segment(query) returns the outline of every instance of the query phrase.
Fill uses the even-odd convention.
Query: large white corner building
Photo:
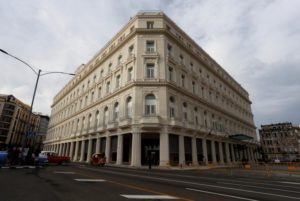
[[[152,165],[163,166],[193,166],[213,164],[218,165],[233,164],[242,160],[255,161],[257,157],[255,144],[256,136],[255,127],[248,93],[192,39],[162,12],[139,12],[91,59],[76,70],[76,76],[54,97],[50,122],[44,149],[57,151],[62,155],[70,156],[73,161],[84,162],[89,162],[93,153],[104,152],[110,164],[140,167],[147,164],[150,158]]]

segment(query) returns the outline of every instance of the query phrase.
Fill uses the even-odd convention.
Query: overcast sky
[[[256,125],[259,129],[261,124],[265,124],[289,121],[295,124],[300,124],[300,0],[294,0],[169,0],[115,0],[88,0],[54,0],[50,1],[32,0],[21,1],[17,0],[0,0],[0,48],[26,61],[36,68],[40,68],[46,71],[58,71],[73,72],[80,64],[88,62],[90,58],[128,22],[131,17],[141,10],[160,10],[164,12],[176,23],[207,52],[249,92]],[[36,77],[31,70],[21,63],[3,54],[0,54],[0,94],[12,94],[26,103],[30,104]],[[67,75],[53,74],[41,77],[34,106],[34,111],[50,114],[53,97],[71,78]]]

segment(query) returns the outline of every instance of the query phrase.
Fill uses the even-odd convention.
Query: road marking
[[[300,185],[300,183],[296,182],[281,182],[279,183],[291,184]]]
[[[56,171],[52,173],[57,174],[75,174],[75,172],[68,172],[60,171]]]
[[[75,181],[84,182],[104,182],[107,180],[99,179],[74,179]]]
[[[166,193],[164,193],[157,191],[146,188],[139,186],[137,186],[129,184],[122,183],[114,181],[106,181],[115,185],[123,186],[127,188],[133,189],[146,192],[149,193],[151,193],[161,195],[166,195]],[[194,200],[178,196],[173,196],[176,197],[178,199],[185,201],[194,201]],[[92,178],[96,178],[93,176],[89,175],[85,173],[84,174],[79,172],[76,172],[77,174],[88,177]],[[94,171],[96,170],[94,169],[90,169]]]
[[[261,192],[257,191],[234,188],[219,186],[207,184],[198,183],[194,182],[182,181],[173,179],[159,178],[151,176],[144,176],[126,173],[125,174],[123,173],[106,170],[101,169],[97,169],[85,167],[85,169],[102,172],[109,172],[113,174],[120,175],[125,175],[140,178],[148,179],[153,180],[166,181],[180,183],[194,185],[210,187],[217,188],[232,190],[236,190],[237,191],[254,193],[259,194],[274,196],[300,200],[300,198],[298,197],[287,196],[283,195],[268,193]]]
[[[240,186],[250,187],[254,188],[258,188],[272,190],[287,192],[295,193],[300,194],[300,192],[298,191],[292,191],[283,189],[273,188],[264,187],[254,186],[250,185],[238,184],[227,182],[216,182],[219,184],[226,184]]]
[[[179,199],[179,198],[167,195],[122,195],[121,193],[121,197],[122,196],[129,199],[157,199],[155,200],[160,199],[158,200],[163,199]]]
[[[238,199],[246,200],[251,201],[258,201],[258,200],[247,198],[236,196],[225,194],[212,192],[210,191],[199,190],[199,189],[186,188],[187,190],[199,192],[210,194],[222,196],[227,197]]]

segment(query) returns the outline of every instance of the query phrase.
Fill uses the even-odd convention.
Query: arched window
[[[129,96],[126,101],[126,113],[128,117],[132,117],[132,98]]]
[[[188,113],[187,108],[187,104],[185,101],[183,104],[183,108],[184,120],[187,121],[188,119]]]
[[[104,125],[107,125],[108,121],[109,114],[108,109],[108,107],[105,107],[104,112],[104,120],[103,118]]]
[[[119,117],[119,105],[117,101],[114,106],[114,120],[117,120]]]
[[[195,124],[198,125],[199,125],[198,112],[198,108],[196,107],[195,106],[194,110]]]
[[[171,96],[169,99],[169,116],[172,117],[170,118],[175,117],[175,98]]]
[[[150,94],[146,96],[145,99],[145,115],[155,115],[156,113],[156,99],[154,95],[152,94]]]
[[[85,127],[85,117],[83,117],[82,119],[82,123],[81,132]]]
[[[95,122],[95,126],[96,128],[98,124],[100,119],[100,115],[99,110],[97,110],[95,115],[96,115]]]
[[[88,119],[88,124],[87,129],[89,129],[91,125],[92,121],[91,123],[92,119],[92,114],[89,114]]]

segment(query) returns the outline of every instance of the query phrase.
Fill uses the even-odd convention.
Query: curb
[[[42,166],[0,166],[0,169],[31,169],[42,168]]]

